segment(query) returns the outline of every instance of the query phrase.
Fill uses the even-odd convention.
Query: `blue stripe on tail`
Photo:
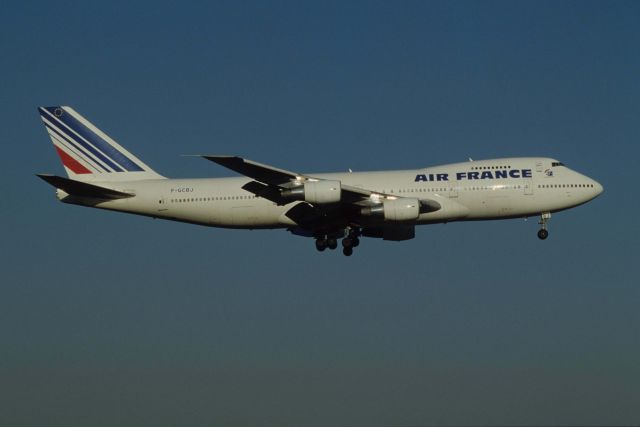
[[[96,151],[90,146],[80,139],[75,137],[75,135],[70,135],[90,151],[111,166],[114,170],[119,172],[125,170],[130,172],[135,171],[143,171],[144,169],[114,147],[70,114],[60,107],[42,107],[52,116],[63,123],[92,144],[99,149],[102,153]],[[105,158],[101,153],[109,157],[109,159]]]
[[[104,166],[91,155],[70,138],[45,122],[44,124],[47,129],[51,131],[59,138],[71,146],[80,153],[80,154],[88,159],[98,167],[102,169],[106,172],[112,172]]]
[[[73,133],[68,131],[61,121],[48,110],[47,111],[48,115],[43,114],[44,117],[56,126],[59,130],[58,134],[62,133],[66,139],[73,141],[82,146],[86,150],[93,154],[94,156],[117,172],[123,172],[124,170],[113,161],[107,157],[102,153],[84,140]],[[52,129],[49,125],[48,128]]]

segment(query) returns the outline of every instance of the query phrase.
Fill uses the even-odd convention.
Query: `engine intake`
[[[303,200],[309,203],[322,204],[338,203],[341,199],[341,185],[340,181],[334,181],[324,180],[322,181],[310,181],[306,182],[302,185],[288,189],[283,190],[281,194],[283,197],[295,200]]]

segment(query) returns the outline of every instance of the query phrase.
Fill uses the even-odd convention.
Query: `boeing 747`
[[[584,204],[602,193],[603,187],[596,181],[569,168],[556,159],[540,157],[505,158],[457,163],[407,170],[339,173],[301,173],[282,169],[235,156],[205,155],[201,157],[238,173],[241,177],[194,179],[169,179],[159,174],[68,106],[39,107],[41,117],[68,177],[45,174],[37,175],[56,188],[57,199],[66,203],[208,226],[241,229],[285,229],[294,234],[313,238],[318,251],[336,249],[340,239],[344,255],[350,256],[362,237],[380,238],[391,241],[414,239],[416,225],[466,221],[540,217],[538,237],[543,240],[548,237],[547,225],[551,214]]]

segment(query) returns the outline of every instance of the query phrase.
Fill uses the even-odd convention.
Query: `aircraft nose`
[[[603,186],[598,182],[594,180],[593,181],[594,197],[596,197],[601,194],[604,190]]]

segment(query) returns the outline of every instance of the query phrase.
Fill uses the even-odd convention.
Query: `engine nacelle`
[[[385,221],[396,222],[405,222],[416,221],[420,214],[420,204],[419,199],[403,198],[392,200],[386,200],[382,203],[375,206],[364,208],[360,211],[363,216],[379,216],[383,217]]]
[[[340,181],[335,181],[323,180],[321,181],[309,181],[304,183],[303,185],[282,191],[281,195],[284,197],[296,200],[303,200],[309,203],[322,204],[338,203],[341,199],[341,185]]]

